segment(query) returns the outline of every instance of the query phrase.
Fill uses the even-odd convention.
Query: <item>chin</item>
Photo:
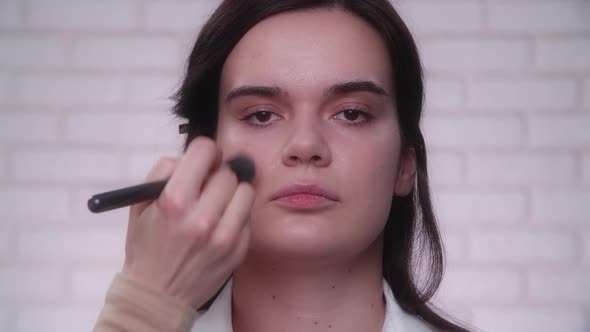
[[[259,219],[251,224],[251,234],[250,249],[257,255],[262,255],[279,259],[293,258],[318,259],[334,259],[341,257],[354,256],[370,245],[376,238],[367,233],[368,229],[354,229],[351,221],[347,223],[345,218],[327,218],[321,215],[300,215],[284,216],[280,218]]]

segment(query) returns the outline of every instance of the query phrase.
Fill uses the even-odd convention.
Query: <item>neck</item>
[[[259,331],[361,331],[378,332],[382,329],[385,313],[382,278],[382,238],[379,238],[373,245],[355,257],[339,261],[333,260],[311,264],[309,258],[300,263],[296,260],[282,260],[260,257],[254,254],[249,254],[245,261],[233,274],[232,314],[233,326],[234,331],[244,332]]]

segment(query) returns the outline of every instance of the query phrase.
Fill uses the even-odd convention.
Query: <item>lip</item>
[[[338,201],[338,197],[330,191],[316,184],[291,184],[280,189],[277,193],[272,196],[271,200],[284,207],[296,209],[316,209],[330,206]]]

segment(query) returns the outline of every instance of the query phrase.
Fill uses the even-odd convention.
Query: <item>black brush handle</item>
[[[92,196],[88,201],[88,207],[90,211],[96,213],[103,212],[128,206],[149,200],[154,200],[158,198],[168,181],[169,180],[162,180],[164,181],[151,182],[102,193]]]
[[[98,213],[120,208],[146,201],[157,199],[169,180],[162,180],[133,186],[94,195],[87,202],[88,208],[91,212]],[[239,155],[225,162],[236,175],[239,181],[251,182],[255,175],[255,167],[252,159],[244,155]]]

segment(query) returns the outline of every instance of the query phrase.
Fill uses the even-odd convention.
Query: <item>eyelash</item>
[[[346,108],[337,113],[336,115],[342,114],[346,112],[351,111],[357,112],[360,116],[364,117],[364,120],[357,122],[343,121],[349,126],[361,126],[366,124],[370,122],[374,119],[373,115],[369,113],[356,108]],[[278,116],[274,112],[266,110],[256,110],[244,116],[239,120],[247,122],[250,125],[256,127],[266,127],[271,126],[273,122],[270,124],[256,124],[249,121],[252,118],[258,114],[267,112],[273,115]]]

